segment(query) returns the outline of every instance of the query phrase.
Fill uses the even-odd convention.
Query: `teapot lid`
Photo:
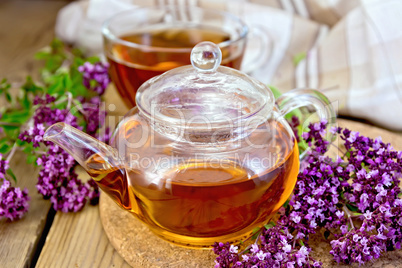
[[[137,106],[146,116],[169,122],[171,126],[185,123],[187,127],[196,128],[204,128],[205,124],[209,124],[209,128],[220,128],[235,121],[247,119],[256,114],[264,114],[265,120],[274,107],[274,97],[270,89],[260,82],[237,70],[228,67],[220,66],[222,55],[220,48],[212,42],[201,42],[192,49],[191,56],[191,65],[175,68],[145,82],[138,90],[136,97]]]

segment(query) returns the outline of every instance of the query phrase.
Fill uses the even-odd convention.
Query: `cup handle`
[[[320,120],[326,120],[330,126],[336,122],[336,114],[334,110],[332,105],[326,96],[320,92],[316,90],[310,89],[294,89],[290,91],[285,93],[278,98],[277,97],[276,103],[280,111],[280,116],[283,116],[295,109],[306,106],[313,106]],[[327,132],[325,139],[330,142],[332,142],[333,136],[330,132]],[[305,154],[300,155],[301,160],[304,158]],[[305,122],[301,122],[302,125]],[[304,152],[307,153],[307,150]]]
[[[254,45],[258,44],[258,53],[254,53],[255,55],[251,59],[247,59],[247,46],[246,48],[246,52],[241,68],[242,72],[249,74],[260,67],[267,62],[272,54],[274,48],[274,44],[273,39],[267,31],[262,27],[258,25],[253,25],[248,29],[250,29],[249,34],[247,42],[249,46],[251,38],[255,37],[257,42],[253,42],[253,46]]]

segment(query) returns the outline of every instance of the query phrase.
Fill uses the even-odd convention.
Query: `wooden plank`
[[[18,179],[17,185],[23,188],[27,187],[31,198],[29,211],[22,219],[12,222],[5,220],[0,220],[0,267],[27,267],[31,262],[35,249],[45,225],[46,219],[50,206],[50,202],[43,199],[41,195],[38,194],[35,187],[36,183],[38,170],[31,167],[26,164],[26,159],[23,153],[19,152],[16,153],[10,166],[14,172]]]
[[[38,260],[37,267],[78,267],[82,268],[87,267],[130,267],[118,254],[111,245],[103,230],[99,215],[98,206],[87,206],[81,212],[75,213],[57,213],[40,256]]]
[[[0,78],[6,77],[11,82],[19,84],[24,82],[26,76],[30,75],[37,78],[40,65],[33,57],[36,51],[48,45],[54,36],[54,25],[57,11],[70,1],[18,1],[2,0],[0,4],[0,28]],[[78,214],[69,214],[57,213],[54,223],[39,262],[38,266],[51,267],[71,267],[71,262],[77,265],[74,267],[127,267],[123,260],[114,250],[103,233],[99,219],[97,207],[88,207]],[[44,200],[37,192],[35,187],[38,170],[34,170],[26,164],[23,154],[17,153],[11,164],[19,180],[18,186],[27,187],[31,197],[30,210],[22,220],[12,223],[5,221],[0,221],[0,267],[25,267],[30,266],[31,260],[45,225],[47,214],[51,205],[49,201]],[[58,243],[57,251],[48,250],[54,242]],[[116,105],[118,111],[122,105]]]
[[[38,72],[33,59],[34,52],[48,44],[53,37],[53,26],[57,11],[68,2],[26,1],[7,1],[1,0],[0,6],[0,79],[7,77],[9,81],[18,82],[23,82],[28,74],[33,74]],[[17,152],[10,163],[11,167],[18,179],[17,187],[28,188],[31,199],[30,204],[30,209],[23,219],[13,222],[6,220],[0,220],[0,267],[29,267],[38,243],[46,222],[47,215],[51,205],[49,201],[43,200],[42,196],[38,194],[35,186],[38,172],[38,169],[34,169],[31,165],[26,164],[26,159],[23,153]]]
[[[69,2],[67,1],[19,1],[1,0],[0,5],[0,78],[7,77],[10,81],[17,82],[24,82],[26,75],[32,75],[37,76],[40,64],[34,60],[34,56],[35,52],[49,44],[54,36],[54,24],[58,10]]]

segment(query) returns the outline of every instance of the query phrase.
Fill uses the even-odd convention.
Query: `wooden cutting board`
[[[159,238],[155,235],[141,222],[128,212],[121,209],[106,195],[102,194],[100,200],[100,215],[105,232],[110,242],[117,251],[124,259],[128,263],[133,267],[138,268],[142,267],[151,268],[155,267],[172,268],[203,267],[214,267],[214,262],[215,256],[211,250],[198,250],[188,249],[176,246]],[[356,122],[343,120],[338,120],[339,126],[348,128],[373,138],[381,136],[384,142],[389,142],[398,150],[402,150],[402,134],[398,133],[394,133],[368,125]],[[349,267],[351,266],[338,265],[333,261],[329,252],[330,248],[328,243],[320,236],[313,238],[311,244],[315,252],[313,256],[322,261],[325,267]],[[382,267],[387,268],[402,267],[402,250],[385,254],[382,258],[363,267]]]

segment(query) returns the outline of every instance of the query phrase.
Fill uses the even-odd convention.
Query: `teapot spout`
[[[67,124],[60,122],[49,127],[42,138],[46,141],[50,141],[56,144],[62,148],[67,152],[89,173],[96,173],[103,172],[110,169],[119,168],[121,165],[118,155],[117,150],[110,146],[73,127]],[[94,156],[99,159],[102,158],[105,162],[100,165],[93,165],[89,163]]]
[[[128,185],[123,162],[120,158],[116,149],[65,123],[60,122],[49,127],[42,138],[46,141],[50,141],[56,144],[62,148],[74,158],[86,171],[95,181],[101,189],[105,192],[117,203],[123,208],[131,210],[130,198],[127,192]]]

